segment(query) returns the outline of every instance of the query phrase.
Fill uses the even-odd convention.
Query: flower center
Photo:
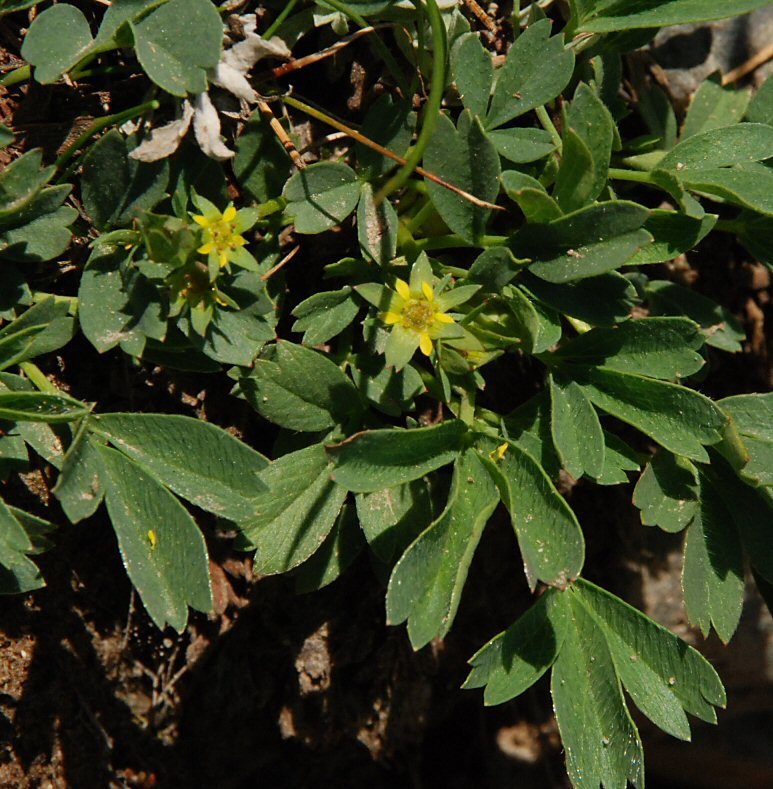
[[[232,223],[221,220],[213,224],[209,229],[212,237],[212,242],[218,251],[221,252],[225,250],[236,246],[235,239],[235,225]]]
[[[407,328],[419,332],[424,331],[433,321],[434,310],[431,304],[425,300],[411,300],[404,308],[402,312],[403,320],[403,325]]]

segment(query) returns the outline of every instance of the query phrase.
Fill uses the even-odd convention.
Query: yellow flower
[[[418,344],[422,353],[429,357],[433,348],[433,340],[438,337],[444,325],[455,324],[454,319],[445,311],[444,306],[436,297],[431,284],[426,280],[422,280],[418,291],[412,290],[408,283],[401,279],[396,279],[395,290],[388,310],[380,315],[381,320],[388,325],[401,327],[418,338]]]
[[[378,318],[391,329],[383,347],[387,365],[399,371],[409,363],[418,348],[427,357],[437,348],[437,341],[457,339],[467,336],[464,329],[448,312],[470,298],[479,290],[480,285],[463,285],[445,289],[451,277],[444,278],[436,286],[432,267],[426,253],[422,252],[412,266],[408,282],[397,278],[392,287],[373,282],[356,285],[355,290],[363,298],[379,310]]]
[[[192,218],[202,229],[204,244],[197,249],[199,253],[207,255],[214,253],[217,257],[220,268],[224,267],[235,257],[238,250],[247,244],[246,240],[240,233],[238,218],[238,213],[234,206],[230,204],[222,213],[213,207],[207,213],[199,215],[193,214]]]

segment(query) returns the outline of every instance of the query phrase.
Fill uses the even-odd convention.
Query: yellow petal
[[[225,210],[222,215],[222,219],[226,222],[230,222],[234,220],[236,216],[237,212],[233,205],[229,205]]]
[[[224,251],[219,254],[219,264],[221,268],[227,267],[228,262],[228,255],[226,251]]]
[[[432,302],[434,301],[434,293],[430,283],[425,280],[421,282],[422,291],[427,301]]]
[[[241,247],[246,245],[247,243],[243,236],[239,235],[235,235],[231,237],[230,242],[232,247]]]
[[[209,227],[211,223],[209,219],[202,215],[192,215],[192,219],[199,225],[205,228]]]
[[[431,355],[432,349],[432,341],[427,332],[423,332],[420,336],[420,344],[419,346],[422,353],[427,356]]]
[[[402,320],[402,315],[398,313],[389,311],[380,315],[381,320],[388,325],[394,325],[400,323]]]
[[[201,254],[208,254],[214,250],[214,245],[212,242],[208,242],[203,245],[196,250]]]
[[[404,280],[397,278],[395,284],[395,289],[400,297],[407,301],[411,299],[411,293],[409,285]]]
[[[447,324],[452,324],[456,322],[451,316],[446,313],[436,312],[433,317],[435,321]]]

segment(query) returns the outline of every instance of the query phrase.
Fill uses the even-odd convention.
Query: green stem
[[[97,119],[75,140],[73,144],[58,157],[55,164],[60,171],[69,161],[90,139],[108,126],[120,124],[151,111],[157,110],[160,106],[159,100],[152,100],[120,112]]]
[[[454,234],[438,236],[426,238],[416,240],[416,244],[419,249],[423,251],[463,248],[482,248],[494,246],[504,246],[509,240],[509,236],[504,236],[486,235],[481,237],[478,242],[472,243]]]
[[[411,233],[415,234],[432,215],[436,211],[431,201],[427,198],[425,198],[425,202],[410,219],[406,224]]]
[[[406,163],[388,181],[375,196],[375,202],[377,206],[391,194],[402,186],[408,181],[421,160],[435,130],[445,87],[447,50],[446,32],[436,0],[426,0],[427,12],[432,34],[433,54],[433,67],[429,98],[424,109],[422,127],[416,142],[406,157]],[[420,0],[413,0],[416,4]]]
[[[535,111],[539,121],[545,130],[549,133],[554,144],[559,154],[562,150],[562,138],[544,106],[538,106]]]
[[[265,40],[267,40],[274,36],[297,4],[298,0],[289,0],[285,7],[262,35]]]
[[[0,86],[6,87],[10,87],[19,83],[27,81],[31,78],[31,67],[28,63],[27,65],[21,66],[13,70],[0,80]]]
[[[409,100],[411,95],[409,85],[405,77],[389,49],[377,34],[374,37],[374,45],[383,59],[406,100]],[[370,27],[370,25],[364,17],[340,0],[320,0],[320,4],[328,6],[346,15],[362,28]],[[428,0],[428,2],[434,2],[434,0]]]
[[[639,171],[617,168],[609,168],[607,176],[611,179],[628,181],[650,185],[660,188],[649,172],[643,171]]]

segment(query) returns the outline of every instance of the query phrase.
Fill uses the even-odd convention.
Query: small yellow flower
[[[202,229],[204,244],[196,250],[204,255],[216,254],[220,268],[225,267],[234,256],[239,249],[247,244],[246,239],[241,235],[236,210],[233,205],[229,205],[222,213],[216,209],[201,215],[193,214],[192,218]]]
[[[427,356],[431,354],[433,347],[433,342],[442,326],[456,323],[436,298],[431,284],[425,280],[421,281],[419,291],[412,290],[408,283],[401,279],[396,279],[395,292],[388,310],[380,315],[381,320],[388,325],[398,325],[417,336],[421,352]]]

